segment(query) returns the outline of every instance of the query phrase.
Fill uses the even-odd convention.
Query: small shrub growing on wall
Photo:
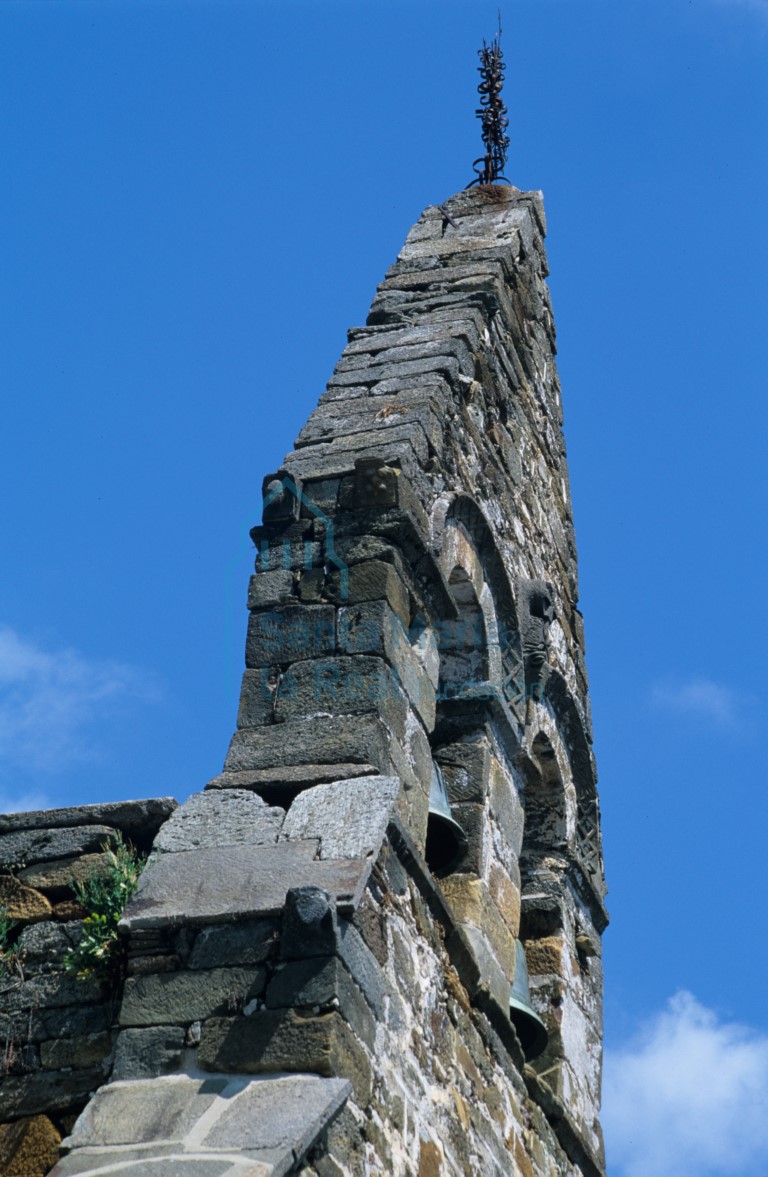
[[[136,888],[145,860],[118,836],[114,847],[103,846],[109,860],[106,871],[101,870],[80,883],[73,884],[72,889],[85,914],[82,927],[82,935],[77,945],[68,951],[64,959],[66,970],[82,978],[91,978],[111,983],[119,979],[123,966],[123,954],[117,926],[126,905]]]

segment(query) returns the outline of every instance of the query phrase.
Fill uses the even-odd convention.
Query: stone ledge
[[[280,1177],[293,1170],[344,1105],[352,1089],[346,1080],[306,1074],[253,1076],[236,1075],[206,1076],[196,1073],[156,1079],[114,1083],[100,1089],[79,1118],[72,1133],[61,1146],[68,1153],[55,1165],[50,1177],[73,1177],[102,1171],[134,1177],[155,1173],[160,1177]]]
[[[312,886],[329,891],[341,911],[352,912],[359,902],[372,865],[371,860],[351,859],[331,859],[316,861],[320,841],[314,839],[251,847],[245,845],[202,848],[159,855],[143,873],[136,894],[128,905],[119,926],[122,933],[185,924],[192,925],[226,923],[247,917],[277,914],[282,910],[289,888]]]

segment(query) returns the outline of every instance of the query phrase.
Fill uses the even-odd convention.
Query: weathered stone
[[[516,953],[515,940],[490,897],[485,882],[471,875],[455,874],[441,880],[442,888],[458,920],[482,931],[488,940],[495,956],[510,982],[514,977]]]
[[[85,882],[89,877],[102,876],[108,873],[110,868],[110,861],[107,855],[103,854],[84,854],[79,857],[53,861],[27,868],[19,873],[19,878],[30,887],[57,894],[70,892],[73,884]]]
[[[236,788],[251,789],[266,797],[276,796],[293,798],[297,793],[316,784],[365,775],[376,775],[378,770],[371,764],[343,763],[333,764],[316,764],[280,766],[266,769],[256,769],[222,773],[207,783],[206,789],[221,788]]]
[[[120,925],[127,930],[162,927],[183,920],[189,924],[208,924],[228,922],[234,919],[277,913],[282,909],[287,891],[293,886],[318,886],[329,890],[341,906],[350,907],[357,902],[368,875],[370,864],[359,860],[337,860],[313,861],[320,843],[313,841],[284,842],[274,846],[213,847],[161,855],[141,877],[138,889],[126,908]]]
[[[361,992],[338,957],[315,957],[308,960],[291,961],[279,967],[266,991],[266,1006],[271,1009],[286,1008],[324,1010],[329,1007],[336,1007],[358,1036],[369,1048],[373,1047],[375,1036],[375,1022]]]
[[[379,771],[385,771],[390,760],[389,733],[379,716],[335,716],[314,717],[289,723],[239,731],[233,737],[225,764],[225,771],[251,770],[339,761],[375,765]]]
[[[487,793],[490,775],[490,749],[488,740],[483,736],[441,746],[436,752],[436,758],[441,768],[446,785],[449,799],[452,803],[467,802],[484,803]]]
[[[0,835],[0,866],[11,867],[20,867],[99,851],[114,840],[115,830],[103,825],[81,826],[56,829],[23,829]]]
[[[319,785],[300,793],[293,802],[285,820],[281,837],[288,839],[319,838],[321,858],[363,858],[377,854],[381,845],[401,786],[397,777],[366,776]]]
[[[206,969],[224,966],[239,965],[246,966],[256,964],[266,960],[276,946],[278,924],[276,920],[261,920],[254,923],[242,923],[204,928],[198,934],[187,964],[189,969]]]
[[[281,680],[280,674],[276,667],[264,667],[253,669],[245,669],[242,679],[237,719],[237,729],[251,728],[272,723],[274,719],[274,712],[276,700],[276,693]]]
[[[227,1109],[202,1142],[204,1148],[253,1150],[258,1154],[268,1150],[286,1150],[300,1159],[343,1105],[351,1090],[347,1080],[304,1075],[253,1080],[244,1090],[229,1101]]]
[[[65,827],[92,826],[108,826],[129,835],[143,834],[147,839],[151,837],[177,806],[178,802],[172,796],[131,801],[112,802],[74,807],[22,812],[0,815],[0,833],[23,830],[42,829],[59,830]]]
[[[375,712],[400,739],[404,738],[409,712],[408,702],[396,675],[382,658],[360,656],[328,658],[295,663],[281,678],[277,690],[273,712],[276,722],[294,721],[303,716],[308,718],[318,714],[351,715],[368,712]]]
[[[9,918],[21,922],[43,921],[51,918],[52,908],[47,898],[31,887],[20,882],[11,875],[0,875],[0,904],[6,911]]]
[[[57,920],[66,921],[80,920],[84,919],[86,912],[80,903],[74,900],[63,900],[53,905],[53,914]]]
[[[491,762],[490,791],[490,810],[493,820],[498,824],[503,836],[513,855],[519,856],[522,846],[525,818],[525,814],[517,788],[509,773],[494,757]]]
[[[168,1141],[181,1141],[227,1085],[226,1079],[194,1079],[183,1076],[173,1076],[153,1080],[111,1083],[98,1091],[79,1118],[67,1143],[69,1148],[87,1146],[121,1145]]]
[[[65,1037],[41,1043],[40,1054],[43,1069],[52,1070],[71,1068],[80,1069],[102,1067],[110,1056],[112,1049],[112,1035],[107,1032],[75,1038]]]
[[[335,951],[338,938],[338,928],[335,904],[331,895],[317,886],[293,887],[286,893],[280,947],[280,954],[283,959],[303,959],[307,957],[332,955]]]
[[[264,988],[265,972],[262,967],[247,968],[230,968],[150,974],[126,979],[119,1019],[121,1027],[188,1023],[217,1014],[237,1011],[251,998],[260,996]]]
[[[494,862],[490,866],[488,883],[489,893],[512,935],[517,938],[520,929],[521,895],[519,883],[514,883],[505,869]],[[519,869],[516,873],[519,881]]]
[[[0,1171],[4,1177],[44,1177],[56,1161],[61,1135],[45,1114],[31,1117],[26,1117],[11,1124],[0,1124]]]
[[[525,951],[529,974],[538,976],[550,974],[562,975],[564,970],[565,942],[562,936],[550,936],[533,940],[529,939],[524,942]]]
[[[340,926],[339,947],[337,951],[374,1012],[378,1020],[385,1021],[388,999],[391,995],[387,980],[379,964],[355,927],[345,922]]]
[[[121,1148],[113,1150],[79,1149],[60,1160],[51,1172],[49,1177],[89,1177],[94,1171],[99,1174],[106,1172],[112,1177],[135,1177],[139,1174],[155,1177],[276,1177],[272,1164],[252,1160],[243,1162],[227,1156],[211,1159],[179,1152],[179,1146],[159,1144],[151,1148]]]
[[[350,1080],[357,1100],[367,1101],[370,1091],[370,1064],[363,1048],[339,1014],[334,1012],[316,1017],[302,1018],[290,1011],[262,1010],[246,1018],[213,1018],[204,1024],[198,1054],[198,1063],[207,1070],[247,1073],[262,1073],[275,1071],[300,1072],[313,1072],[323,1076],[340,1076]]]
[[[376,600],[385,600],[403,626],[407,628],[410,622],[410,606],[409,595],[405,585],[392,564],[379,560],[372,559],[361,563],[351,565],[347,571],[345,594],[341,595],[341,582],[337,572],[332,579],[332,585],[342,604],[349,605]]]
[[[259,571],[250,578],[247,603],[249,609],[263,608],[281,605],[291,598],[293,594],[294,578],[293,572],[289,569],[277,569]]]
[[[247,844],[252,846],[276,842],[285,815],[283,809],[271,808],[254,792],[238,789],[207,791],[194,794],[176,810],[157,835],[153,846],[156,851],[169,852],[190,851],[199,846],[206,847]]]
[[[349,654],[373,654],[385,658],[391,669],[393,680],[404,690],[421,717],[428,730],[434,728],[436,695],[435,688],[437,679],[431,677],[420,646],[411,646],[409,637],[398,616],[391,610],[386,602],[374,601],[340,608],[338,622],[338,641],[340,650]]]
[[[23,1010],[54,1009],[97,1001],[101,994],[101,983],[90,977],[82,978],[68,974],[56,973],[42,973],[28,978],[19,986],[12,989],[4,994],[3,1012],[9,1014]]]
[[[332,654],[335,646],[335,608],[325,605],[312,606],[287,606],[264,613],[255,612],[250,615],[246,648],[246,666],[250,668],[289,663],[300,660]]]
[[[115,1047],[115,1058],[111,1076],[112,1081],[131,1079],[150,1078],[178,1070],[180,1066],[185,1036],[184,1031],[179,1025],[121,1030],[118,1036]]]
[[[17,1077],[5,1076],[0,1089],[0,1116],[4,1119],[15,1119],[24,1115],[50,1114],[78,1109],[89,1095],[104,1081],[103,1069],[46,1072],[42,1071]]]

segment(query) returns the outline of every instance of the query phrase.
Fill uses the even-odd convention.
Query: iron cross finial
[[[474,161],[473,166],[477,177],[467,186],[488,185],[501,181],[509,183],[503,175],[510,139],[505,133],[508,126],[507,109],[501,97],[505,68],[500,45],[501,23],[499,14],[499,26],[497,34],[489,46],[484,40],[482,49],[477,52],[482,62],[478,68],[482,79],[478,87],[481,107],[475,111],[482,124],[482,138],[486,148],[485,154]]]

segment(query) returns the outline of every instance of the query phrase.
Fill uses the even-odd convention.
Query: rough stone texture
[[[288,889],[293,886],[310,885],[322,887],[333,893],[339,903],[351,904],[362,891],[370,864],[359,860],[313,861],[319,845],[317,839],[270,846],[214,847],[160,856],[143,875],[136,893],[126,909],[121,926],[127,930],[165,926],[168,922],[183,920],[193,924],[225,922],[236,918],[280,912]]]
[[[314,1076],[298,1075],[290,1078],[256,1080],[250,1083],[241,1094],[236,1096],[203,1141],[204,1147],[215,1148],[294,1150],[300,1157],[339,1109],[351,1090],[347,1081],[336,1079],[323,1080]]]
[[[198,1056],[200,1065],[212,1071],[259,1073],[282,1071],[293,1072],[309,1071],[325,1076],[343,1076],[351,1081],[357,1100],[364,1105],[370,1091],[370,1064],[364,1048],[338,1013],[332,1012],[314,1017],[301,1017],[289,1010],[262,1010],[248,1017],[232,1018],[212,1018],[204,1025]]]
[[[258,845],[276,842],[285,816],[283,809],[271,808],[253,792],[237,789],[195,793],[172,814],[155,839],[154,846],[155,851],[172,852],[192,850],[199,846]]]
[[[324,859],[363,858],[378,853],[400,788],[400,781],[395,777],[366,776],[316,786],[303,792],[295,799],[288,812],[281,836],[286,839],[318,838],[320,842],[320,857]]]
[[[175,1075],[156,1082],[114,1083],[101,1089],[83,1112],[66,1143],[68,1147],[135,1144],[165,1141],[181,1141],[227,1085],[226,1079],[212,1078],[202,1081]]]
[[[350,1084],[344,1080],[305,1074],[252,1078],[238,1076],[202,1079],[179,1075],[148,1082],[114,1083],[97,1095],[64,1144],[71,1151],[52,1169],[52,1177],[67,1177],[101,1171],[136,1176],[146,1173],[167,1177],[279,1177],[296,1171],[306,1153],[335,1118],[349,1096]]]
[[[152,1026],[187,1023],[219,1013],[240,1008],[249,1000],[260,995],[264,987],[265,974],[263,969],[256,967],[251,969],[239,968],[215,969],[154,974],[126,978],[119,1020],[121,1026]]]
[[[167,797],[89,805],[67,808],[22,812],[0,815],[0,833],[22,830],[43,829],[60,829],[87,825],[106,826],[120,830],[125,834],[151,839],[179,803],[173,798]]]
[[[602,976],[599,937],[606,924],[595,775],[571,510],[539,194],[492,186],[468,191],[424,212],[375,296],[366,326],[354,330],[324,394],[279,471],[266,475],[264,521],[251,532],[257,550],[238,723],[221,775],[169,822],[121,926],[129,958],[120,1022],[146,1021],[119,1037],[116,1072],[93,1102],[102,1119],[80,1120],[75,1150],[57,1166],[61,1174],[142,1164],[156,1173],[192,1173],[211,1164],[251,1177],[298,1169],[308,1135],[297,1121],[274,1146],[246,1150],[265,1115],[235,1116],[236,1107],[283,1107],[271,1094],[248,1088],[248,1074],[308,1070],[353,1087],[342,1110],[310,1118],[306,1177],[496,1175],[603,1177],[599,1120]],[[54,1039],[112,1031],[71,1006],[72,994],[40,966],[6,1001],[6,1026],[17,1035],[31,1022],[10,1083],[26,1083],[28,1101],[41,1057],[57,1058]],[[509,993],[520,950],[527,954],[531,1004],[546,1024],[549,1042],[527,1061],[509,1014]],[[200,1119],[201,1066],[223,1082]],[[34,824],[0,833],[15,855]],[[176,1075],[120,1082],[121,1066],[154,1076],[174,1064]],[[226,1158],[199,1152],[205,1138],[234,1144]],[[107,1122],[136,1143],[108,1143]],[[467,848],[451,862],[457,827],[462,828]],[[434,808],[439,764],[448,794]],[[58,1001],[67,1029],[52,1028]],[[83,848],[49,855],[43,861],[89,852]]]
[[[180,1066],[185,1037],[183,1029],[177,1026],[164,1026],[145,1029],[126,1029],[119,1034],[115,1048],[115,1058],[112,1074],[112,1080],[148,1078],[178,1070]]]
[[[268,957],[275,945],[278,927],[277,920],[261,920],[253,923],[217,926],[202,929],[198,934],[186,966],[191,969],[208,969],[217,966],[239,965],[246,966],[262,962]]]
[[[51,905],[47,898],[35,889],[21,882],[12,875],[0,875],[0,905],[4,908],[11,919],[27,922],[46,920],[50,918],[52,913]]]
[[[108,1074],[113,1055],[118,994],[108,992],[100,980],[76,977],[64,970],[65,956],[80,940],[82,908],[70,898],[70,885],[105,866],[102,844],[113,840],[116,830],[147,850],[154,834],[177,805],[171,798],[7,815],[0,819],[0,837],[6,859],[0,879],[0,900],[16,922],[4,951],[9,975],[0,992],[0,1039],[4,1046],[0,1063],[0,1136],[16,1139],[17,1126],[33,1116],[32,1129],[24,1137],[12,1165],[29,1166],[30,1173],[47,1171],[55,1158],[56,1142]],[[35,1168],[38,1148],[46,1158],[43,1169]],[[2,1172],[18,1171],[5,1159],[0,1164]]]
[[[104,845],[113,842],[115,830],[102,824],[60,829],[40,829],[20,830],[0,835],[0,866],[13,869],[44,862],[49,862],[70,855],[74,856],[101,851]]]
[[[22,1119],[12,1124],[0,1125],[0,1171],[4,1177],[44,1177],[56,1160],[61,1136],[47,1116],[40,1115]]]
[[[82,883],[90,876],[102,875],[108,872],[110,864],[107,854],[96,854],[88,853],[77,857],[49,862],[25,869],[19,872],[19,879],[27,885],[51,894],[59,895],[63,893],[68,896],[74,883]]]

